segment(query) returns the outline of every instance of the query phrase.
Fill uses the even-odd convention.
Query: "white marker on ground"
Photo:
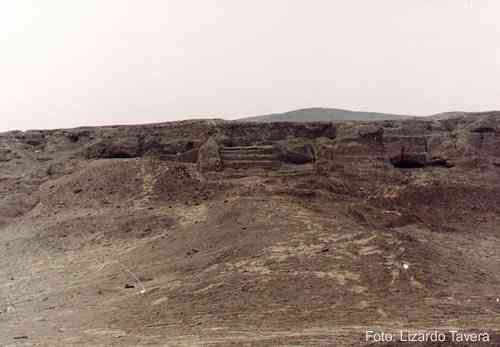
[[[129,273],[136,282],[138,284],[141,286],[140,294],[142,294],[146,293],[146,289],[142,283],[142,282],[133,272],[120,262],[117,260],[114,261],[119,264],[125,271]]]
[[[116,263],[127,273],[133,278],[136,283],[137,284],[141,287],[140,294],[145,294],[147,291],[141,280],[127,267],[123,264],[117,260],[115,260],[110,263],[106,263],[101,266],[97,271],[99,271],[103,270],[105,266]]]

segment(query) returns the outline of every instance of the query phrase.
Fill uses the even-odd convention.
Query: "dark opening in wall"
[[[414,168],[420,168],[424,167],[424,165],[421,161],[409,159],[403,159],[400,158],[396,159],[391,159],[391,163],[392,163],[394,167],[401,168],[409,169]]]

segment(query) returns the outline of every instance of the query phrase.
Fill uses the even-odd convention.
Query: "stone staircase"
[[[276,170],[280,168],[282,164],[280,160],[278,151],[275,146],[269,145],[262,145],[258,146],[225,147],[221,148],[220,152],[224,169],[254,169]]]

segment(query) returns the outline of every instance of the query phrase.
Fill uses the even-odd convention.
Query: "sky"
[[[308,107],[327,107],[415,115],[426,115],[454,110],[471,111],[500,109],[500,1],[496,0],[313,0],[92,0],[78,1],[56,0],[0,0],[0,130],[61,128],[89,125],[146,123],[193,118],[233,118],[279,112]]]

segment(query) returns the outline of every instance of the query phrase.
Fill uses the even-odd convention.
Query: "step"
[[[273,160],[277,159],[277,155],[275,154],[270,154],[250,153],[232,152],[228,152],[226,153],[222,153],[222,159],[225,160],[255,160],[259,161],[264,160]]]
[[[281,167],[281,162],[277,161],[267,160],[232,160],[228,161],[224,161],[222,165],[226,168],[242,169],[257,168],[273,169],[277,169]]]
[[[221,154],[238,152],[236,153],[245,153],[266,154],[271,154],[276,153],[276,147],[272,146],[246,146],[244,147],[225,147],[221,148]]]
[[[256,145],[252,146],[230,146],[222,147],[223,150],[246,150],[265,149],[275,149],[276,147],[272,145],[264,145],[258,146],[260,145]]]

